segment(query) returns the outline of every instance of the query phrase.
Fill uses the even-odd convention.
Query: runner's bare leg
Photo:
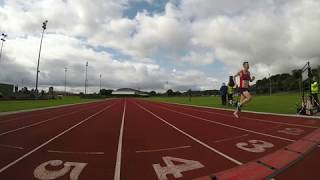
[[[250,93],[246,91],[247,92],[243,92],[243,94],[242,94],[240,99],[240,103],[237,108],[235,112],[233,113],[236,118],[239,118],[240,113],[239,108],[239,107],[243,106],[245,104],[246,104],[251,101],[252,98]]]

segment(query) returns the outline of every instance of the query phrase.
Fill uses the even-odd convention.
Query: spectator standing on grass
[[[220,93],[222,102],[222,105],[226,105],[227,101],[227,96],[228,88],[225,83],[222,83],[222,85],[220,89]]]
[[[318,97],[319,91],[319,86],[317,82],[318,81],[313,81],[312,85],[311,83],[311,88],[312,96],[314,101],[314,105],[316,106],[318,111],[320,111],[319,101]]]
[[[228,103],[229,105],[233,105],[234,104],[233,97],[233,96],[235,92],[236,86],[234,81],[233,76],[229,76],[228,91]]]

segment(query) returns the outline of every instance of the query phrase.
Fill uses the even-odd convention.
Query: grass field
[[[33,100],[13,101],[0,101],[0,112],[16,111],[23,110],[48,107],[63,105],[68,104],[72,104],[85,102],[96,101],[92,99],[81,99],[80,97],[76,96],[71,96],[69,97],[63,97],[62,99],[46,100]]]
[[[242,109],[246,110],[261,112],[269,112],[273,113],[292,114],[296,114],[296,104],[300,104],[300,99],[298,93],[278,93],[271,96],[267,95],[258,95],[254,96],[252,102]],[[168,102],[186,104],[190,104],[194,105],[214,107],[223,108],[234,108],[230,107],[221,105],[221,101],[220,97],[210,96],[212,97],[193,97],[190,102],[188,97],[153,97],[149,99],[155,101]]]

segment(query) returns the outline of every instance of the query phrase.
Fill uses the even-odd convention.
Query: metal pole
[[[271,97],[272,91],[272,87],[271,76],[269,72],[269,92]]]
[[[35,92],[36,90],[36,94],[38,97],[38,83],[40,69],[39,71],[40,60],[42,47],[43,38],[45,29],[46,31],[46,26],[48,22],[48,20],[47,20],[43,22],[43,26],[42,27],[43,29],[41,38],[39,51],[38,58],[37,66],[36,81],[36,88]]]
[[[88,62],[86,62],[85,76],[85,95],[87,91],[87,74]]]
[[[100,89],[99,93],[101,94],[101,79],[102,75],[100,73]]]
[[[2,36],[1,41],[2,41],[1,45],[0,56],[0,62],[1,60],[2,54],[4,42],[7,40],[5,39],[7,36],[7,34],[3,33],[0,35]]]
[[[0,60],[1,62],[2,51],[4,42],[1,38],[2,41],[0,54]]]
[[[66,89],[67,85],[67,68],[65,68],[65,95],[67,95],[67,89],[66,91],[67,87]]]

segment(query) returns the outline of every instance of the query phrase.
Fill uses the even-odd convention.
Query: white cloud
[[[169,87],[181,90],[186,90],[190,87],[199,88],[217,88],[223,79],[219,77],[208,76],[210,71],[201,72],[199,67],[207,66],[218,60],[224,64],[225,75],[232,73],[241,67],[241,61],[251,61],[253,73],[259,78],[271,73],[289,72],[291,69],[298,68],[309,60],[315,65],[320,65],[320,54],[318,48],[320,41],[320,36],[318,32],[320,28],[320,2],[315,0],[294,0],[290,1],[282,0],[259,1],[253,0],[187,0],[181,1],[171,0],[166,4],[164,12],[150,12],[140,9],[138,14],[132,19],[126,18],[125,10],[132,8],[129,0],[121,0],[117,1],[107,0],[92,1],[88,0],[6,0],[0,8],[0,31],[8,32],[9,36],[4,49],[4,65],[6,69],[1,71],[0,80],[14,83],[23,78],[28,79],[30,85],[33,85],[34,76],[41,32],[41,24],[45,19],[49,20],[47,32],[44,40],[42,57],[40,66],[41,70],[40,83],[47,85],[63,86],[65,65],[69,68],[70,85],[79,90],[84,81],[83,75],[85,62],[89,60],[89,79],[92,87],[97,85],[99,73],[103,74],[104,84],[110,88],[123,87],[130,87],[163,90]],[[151,0],[132,0],[136,1],[146,1],[151,5],[158,2]],[[172,82],[167,85],[166,80]]]
[[[204,65],[211,64],[214,60],[214,56],[212,52],[199,52],[191,51],[189,54],[183,57],[182,56],[182,61],[188,62],[197,65]]]

